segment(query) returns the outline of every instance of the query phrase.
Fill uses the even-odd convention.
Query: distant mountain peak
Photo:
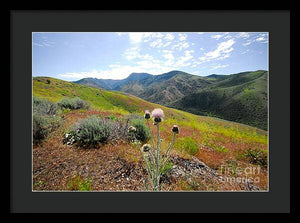
[[[126,80],[139,80],[153,76],[154,75],[152,75],[148,73],[132,73],[126,78],[122,80],[128,79]]]

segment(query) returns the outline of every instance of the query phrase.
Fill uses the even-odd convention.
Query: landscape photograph
[[[269,32],[32,32],[32,192],[208,192],[269,192],[269,142],[268,138],[269,118]]]

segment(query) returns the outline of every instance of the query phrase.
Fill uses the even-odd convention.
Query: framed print
[[[12,161],[11,212],[182,212],[289,212],[290,152],[289,132],[290,40],[289,11],[271,12],[207,11],[12,11],[11,35],[12,127],[13,131],[11,150]],[[36,204],[37,199],[46,205]],[[85,202],[84,207],[75,201]]]

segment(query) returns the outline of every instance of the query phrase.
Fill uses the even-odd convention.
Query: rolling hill
[[[252,72],[246,72],[228,75],[220,75],[214,74],[203,77],[186,73],[181,71],[173,71],[159,75],[153,75],[145,73],[133,73],[128,78],[121,80],[110,80],[91,78],[87,78],[74,82],[77,83],[109,90],[115,90],[125,92],[155,103],[184,110],[196,114],[213,116],[258,127],[267,130],[267,71],[259,70]]]
[[[267,122],[268,120],[268,111],[267,104],[268,106],[267,83],[267,71],[258,71],[254,72],[246,72],[232,75],[223,80],[217,82],[204,88],[200,89],[193,93],[185,96],[179,100],[172,103],[168,106],[174,107],[197,114],[213,116],[254,126],[262,129],[267,130],[268,126]]]

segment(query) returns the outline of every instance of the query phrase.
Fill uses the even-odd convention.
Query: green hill
[[[257,71],[255,72],[246,72],[232,75],[225,79],[203,88],[172,103],[170,106],[197,114],[202,115],[209,115],[254,126],[266,130],[268,126],[268,110],[267,106],[268,102],[267,89],[267,79],[268,71]]]

